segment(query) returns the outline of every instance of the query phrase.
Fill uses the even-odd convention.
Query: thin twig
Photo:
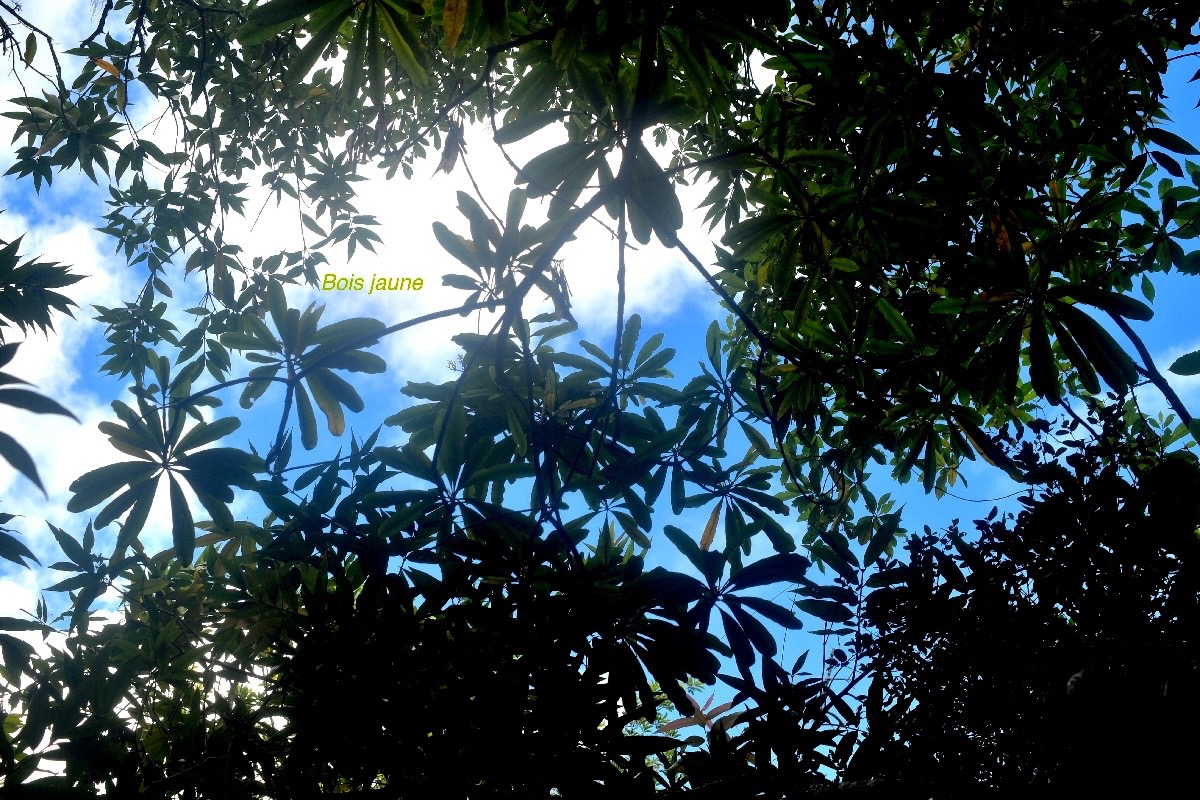
[[[114,0],[105,0],[96,29],[87,37],[81,43],[79,47],[82,49],[94,41],[105,29],[108,14],[113,8],[114,4]]]

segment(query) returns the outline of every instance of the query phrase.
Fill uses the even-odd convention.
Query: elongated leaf
[[[695,541],[680,529],[672,525],[665,525],[664,530],[665,535],[702,575],[705,570],[705,561],[703,553]]]
[[[262,460],[253,454],[231,447],[217,447],[194,452],[180,456],[176,460],[178,465],[195,473],[189,476],[189,481],[194,483],[200,480],[211,486],[238,486],[242,488],[255,488],[257,484],[253,474],[263,468]]]
[[[713,508],[705,527],[699,545],[700,548],[703,552],[709,550],[713,542],[722,507],[722,503],[717,503]]]
[[[335,322],[318,330],[312,337],[312,343],[319,346],[304,354],[305,366],[315,365],[331,350],[335,348],[343,349],[350,344],[355,350],[376,343],[387,327],[377,319],[358,317]]]
[[[543,196],[552,192],[562,183],[563,179],[587,160],[595,150],[595,145],[575,142],[567,142],[544,152],[531,159],[520,172],[518,177],[520,181],[528,183],[527,195],[532,198]]]
[[[1161,147],[1176,153],[1187,155],[1200,155],[1200,150],[1181,137],[1161,128],[1150,128],[1145,131],[1147,139]]]
[[[220,342],[226,347],[238,350],[262,350],[272,352],[280,352],[280,346],[273,340],[260,339],[250,335],[237,332],[227,332],[220,335]]]
[[[1155,313],[1149,306],[1137,299],[1121,293],[1101,290],[1090,286],[1071,285],[1056,288],[1050,295],[1070,297],[1078,301],[1126,318],[1142,321],[1150,321]]]
[[[753,665],[756,658],[749,638],[741,627],[728,612],[721,609],[720,613],[726,640],[733,652],[735,661],[740,669],[744,671]]]
[[[633,173],[633,183],[630,189],[630,200],[650,221],[663,244],[669,247],[674,245],[675,234],[683,225],[683,214],[681,204],[670,180],[649,151],[639,142]]]
[[[1200,351],[1195,351],[1179,357],[1168,367],[1169,371],[1175,374],[1184,376],[1200,374]]]
[[[1095,370],[1074,339],[1057,317],[1052,315],[1049,320],[1059,345],[1076,371],[1080,381],[1085,389],[1092,394],[1097,394],[1101,393],[1101,387]]]
[[[0,367],[6,366],[14,357],[21,343],[22,342],[12,342],[0,345]]]
[[[305,80],[336,36],[340,26],[351,13],[353,6],[348,6],[331,21],[314,31],[299,53],[288,63],[287,80],[293,83],[299,83]]]
[[[31,390],[16,388],[2,388],[0,392],[0,403],[40,414],[55,414],[69,417],[79,422],[78,418],[70,411],[57,402],[45,396]]]
[[[11,631],[37,631],[52,632],[54,629],[36,620],[31,620],[8,617],[0,617],[0,630]]]
[[[258,29],[285,24],[293,24],[324,6],[347,0],[272,0],[254,9],[249,16],[245,34],[238,36],[244,44],[249,43],[245,37]]]
[[[365,405],[358,392],[353,385],[327,369],[316,369],[309,373],[308,378],[311,386],[314,378],[321,384],[322,388],[335,398],[338,402],[352,412],[358,413],[364,411]]]
[[[761,622],[743,609],[740,603],[730,603],[730,610],[741,628],[745,632],[757,651],[767,658],[773,658],[778,651],[775,639]]]
[[[773,622],[789,630],[797,630],[802,629],[803,623],[794,613],[778,604],[766,599],[754,597],[744,597],[738,596],[735,601]]]
[[[238,429],[242,423],[237,418],[227,417],[208,423],[199,423],[186,433],[176,445],[176,452],[185,452],[219,440]]]
[[[315,415],[307,392],[302,385],[297,384],[294,389],[294,397],[299,425],[301,430],[301,443],[306,450],[311,450],[315,448],[318,438]]]
[[[282,367],[278,364],[252,368],[246,377],[257,379],[248,382],[240,395],[239,404],[242,408],[249,409],[268,389]]]
[[[285,331],[288,309],[285,292],[282,285],[276,281],[271,281],[268,285],[267,295],[269,312],[273,323],[280,333],[284,348],[290,352],[296,352],[295,341],[290,341]],[[248,315],[247,319],[258,319],[253,315]]]
[[[864,564],[871,565],[878,559],[895,540],[896,527],[881,524],[867,544],[863,560]]]
[[[25,449],[12,437],[0,431],[0,455],[15,469],[36,486],[45,494],[45,490],[33,460]]]
[[[564,114],[560,111],[551,110],[523,114],[497,130],[494,136],[494,141],[499,144],[508,144],[524,138],[554,122],[562,119]]]
[[[335,369],[368,374],[379,374],[385,372],[387,365],[383,358],[373,353],[361,350],[348,350],[322,357],[321,365],[328,369]]]
[[[137,462],[122,462],[104,466],[88,472],[74,481],[70,486],[73,496],[67,506],[68,511],[77,512],[91,508],[122,489],[127,485],[133,486],[149,478],[159,467],[155,463]]]
[[[76,565],[85,569],[92,569],[94,565],[90,554],[72,537],[64,531],[47,523],[65,555]]]
[[[444,224],[439,221],[435,221],[432,226],[435,237],[441,246],[458,261],[474,271],[480,270],[483,264],[472,244],[459,235],[454,233]],[[477,285],[458,286],[455,288],[478,289]],[[466,276],[452,276],[457,278]],[[455,285],[453,282],[446,285]],[[443,279],[452,277],[448,275]]]
[[[1034,311],[1031,318],[1029,338],[1030,344],[1030,374],[1032,387],[1037,394],[1055,404],[1061,401],[1061,386],[1059,380],[1058,370],[1053,354],[1041,307],[1039,306]]]
[[[143,493],[142,484],[138,484],[121,493],[99,511],[93,521],[94,527],[98,529],[105,528],[130,509]],[[147,482],[157,486],[157,480]]]
[[[774,453],[776,452],[765,436],[757,429],[739,419],[739,425],[753,447],[760,457],[765,458],[772,458]]]
[[[0,530],[0,557],[23,566],[28,566],[23,561],[27,559],[35,563],[41,563],[32,552],[19,540],[4,530]]]
[[[844,623],[853,619],[854,613],[843,605],[835,601],[805,598],[797,601],[797,606],[806,612],[827,622],[836,623]]]
[[[219,497],[209,491],[207,486],[194,479],[196,474],[189,474],[184,476],[188,481],[190,487],[202,505],[209,514],[214,524],[220,529],[226,531],[233,530],[234,520],[226,503]]]
[[[468,8],[468,0],[445,0],[442,18],[444,33],[443,47],[448,51],[455,50],[464,27]]]
[[[1057,301],[1052,301],[1061,320],[1102,378],[1118,392],[1124,392],[1137,381],[1138,371],[1131,358],[1109,333],[1087,315],[1070,305]]]
[[[173,475],[169,475],[169,489],[172,519],[172,539],[179,561],[185,566],[190,565],[194,554],[195,544],[195,527],[190,509],[181,487]]]
[[[339,436],[345,432],[345,418],[341,403],[330,389],[321,370],[316,370],[307,376],[307,386],[313,399],[326,418],[327,422],[327,428],[332,435]],[[359,403],[361,408],[361,399]]]
[[[115,550],[115,554],[123,554],[128,547],[134,544],[143,528],[147,519],[154,501],[157,487],[157,481],[147,481],[132,489],[136,496],[135,502],[124,522],[120,524],[120,531],[118,535]]]
[[[759,560],[743,568],[734,575],[729,582],[729,588],[742,589],[783,582],[794,583],[801,581],[812,562],[797,553],[777,553]]]
[[[387,39],[391,45],[392,52],[400,66],[417,87],[426,88],[429,84],[429,77],[423,62],[425,54],[418,37],[401,14],[386,4],[380,8],[377,17]]]
[[[621,367],[628,368],[641,333],[642,322],[639,314],[631,314],[628,319],[622,333],[622,344],[620,356]]]
[[[884,296],[876,299],[876,307],[890,326],[899,336],[904,343],[912,345],[916,344],[916,337],[908,323],[894,306]]]
[[[81,573],[54,584],[46,588],[45,591],[52,592],[68,592],[80,589],[90,584],[98,582],[100,578],[94,574],[86,573]]]

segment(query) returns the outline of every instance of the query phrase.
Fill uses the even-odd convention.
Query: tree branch
[[[1163,374],[1158,370],[1147,347],[1125,319],[1117,314],[1110,311],[1109,315],[1115,323],[1130,340],[1144,362],[1144,366],[1138,369],[1164,396],[1170,406],[1180,418],[1184,425],[1191,426],[1192,416],[1179,396],[1170,385]]]

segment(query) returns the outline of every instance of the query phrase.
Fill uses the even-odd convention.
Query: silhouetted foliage
[[[979,539],[970,545],[958,527],[910,539],[908,563],[895,568],[902,580],[869,594],[864,618],[877,630],[861,654],[875,661],[874,705],[868,704],[869,735],[856,755],[854,771],[936,782],[959,788],[988,784],[1059,794],[1064,791],[1154,793],[1178,787],[1190,772],[1187,738],[1162,734],[1185,727],[1200,709],[1200,466],[1192,453],[1167,452],[1158,433],[1116,405],[1101,409],[1096,438],[1078,425],[1043,427],[1018,460],[1044,485],[1040,493],[1021,498],[1022,511],[975,521]]]
[[[0,746],[4,796],[194,798],[667,796],[957,796],[1107,788],[1140,774],[1177,775],[1185,753],[1154,738],[1139,708],[1160,726],[1193,709],[1197,461],[1185,451],[1200,431],[1132,326],[1152,319],[1153,272],[1200,273],[1196,254],[1184,252],[1200,212],[1200,150],[1163,127],[1162,80],[1170,55],[1198,42],[1195,4],[1112,0],[749,2],[422,0],[105,0],[95,32],[70,50],[0,1],[0,43],[50,78],[39,93],[17,98],[14,174],[42,191],[66,168],[108,185],[103,230],[146,279],[133,299],[96,310],[108,340],[101,371],[131,384],[100,428],[120,455],[71,484],[75,530],[54,529],[65,612],[0,620],[0,631],[44,633],[52,648],[0,633],[6,715]],[[448,308],[418,317],[325,319],[323,305],[297,306],[287,287],[318,284],[335,248],[350,257],[393,234],[354,206],[359,164],[410,177],[417,158],[440,152],[443,172],[464,161],[463,130],[487,122],[516,182],[506,201],[460,192],[457,217],[433,225],[447,261]],[[628,239],[666,244],[703,274],[716,295],[699,371],[675,377],[672,350],[624,306]],[[940,496],[977,457],[1038,489],[1017,518],[996,514],[968,539],[956,528],[911,539],[906,564],[894,558],[905,533],[897,501],[869,476],[879,466]],[[461,351],[446,382],[408,383],[381,427],[332,453],[318,449],[368,406],[355,379],[394,368],[373,350],[387,337],[434,320],[487,312],[490,328],[454,337]],[[584,224],[607,216],[619,304],[611,343],[577,342],[562,248]],[[255,197],[252,185],[297,209],[296,238],[271,255],[247,256],[225,223]],[[722,235],[711,257],[688,240],[677,185],[708,181],[699,215]],[[779,634],[809,624],[827,641],[821,659],[783,655]],[[1151,428],[1130,393],[1145,383],[1160,389],[1175,417]],[[147,520],[160,498],[170,510],[171,549],[147,553]],[[134,123],[135,104],[152,104],[180,126],[174,142]],[[561,140],[521,165],[503,148],[544,129]],[[267,427],[213,410],[234,403],[276,413]],[[669,543],[687,569],[648,568],[647,550]],[[718,681],[735,696],[711,710],[688,691]],[[0,530],[0,555],[21,564],[34,555]],[[1100,431],[1077,419],[1081,400],[1095,405]],[[1178,375],[1200,372],[1194,352],[1170,366]],[[707,524],[685,531],[687,509],[707,509]],[[98,602],[117,598],[116,621],[97,619]],[[1051,436],[1048,417],[1075,425]]]

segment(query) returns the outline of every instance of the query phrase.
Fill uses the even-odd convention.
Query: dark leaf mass
[[[1200,43],[1195,3],[1122,0],[846,0],[842,2],[539,0],[102,0],[92,4],[94,31],[77,43],[0,1],[0,41],[24,92],[3,113],[15,130],[7,179],[20,191],[53,192],[62,172],[80,172],[107,192],[99,227],[140,280],[133,298],[93,310],[106,338],[99,371],[127,386],[100,427],[114,452],[70,483],[69,523],[34,541],[0,512],[0,560],[57,571],[25,617],[0,617],[0,797],[289,798],[908,797],[1168,796],[1192,781],[1189,727],[1200,711],[1200,428],[1144,342],[1157,274],[1200,275],[1193,241],[1200,207],[1200,150],[1168,126],[1162,75]],[[427,182],[436,156],[438,181],[466,174],[473,187],[434,227],[446,307],[426,315],[336,319],[298,300],[300,286],[353,293],[379,284],[332,274],[334,261],[405,238],[357,208],[361,166]],[[69,408],[24,383],[14,334],[52,335],[80,273],[28,255],[21,238],[0,245],[0,402],[22,413],[72,417]],[[658,241],[712,289],[703,360],[694,371],[625,302],[627,252]],[[1020,500],[939,532],[903,516],[894,482],[939,496],[958,490],[964,461],[1021,483]],[[391,336],[470,316],[443,379],[417,382],[380,354]],[[580,341],[571,298],[572,276],[608,265],[617,286],[612,340]],[[269,196],[296,214],[294,234],[249,257],[236,233]],[[35,428],[0,433],[0,458],[40,490]],[[584,266],[563,259],[563,245],[597,222],[612,245]],[[498,152],[512,172],[507,198],[476,186],[472,166]],[[176,139],[134,124],[130,113],[152,105],[179,126]],[[1136,389],[1158,389],[1168,413],[1144,414]],[[1200,353],[1181,353],[1166,372],[1197,375]],[[542,151],[517,160],[509,152],[545,137]],[[705,192],[694,211],[683,186]]]

